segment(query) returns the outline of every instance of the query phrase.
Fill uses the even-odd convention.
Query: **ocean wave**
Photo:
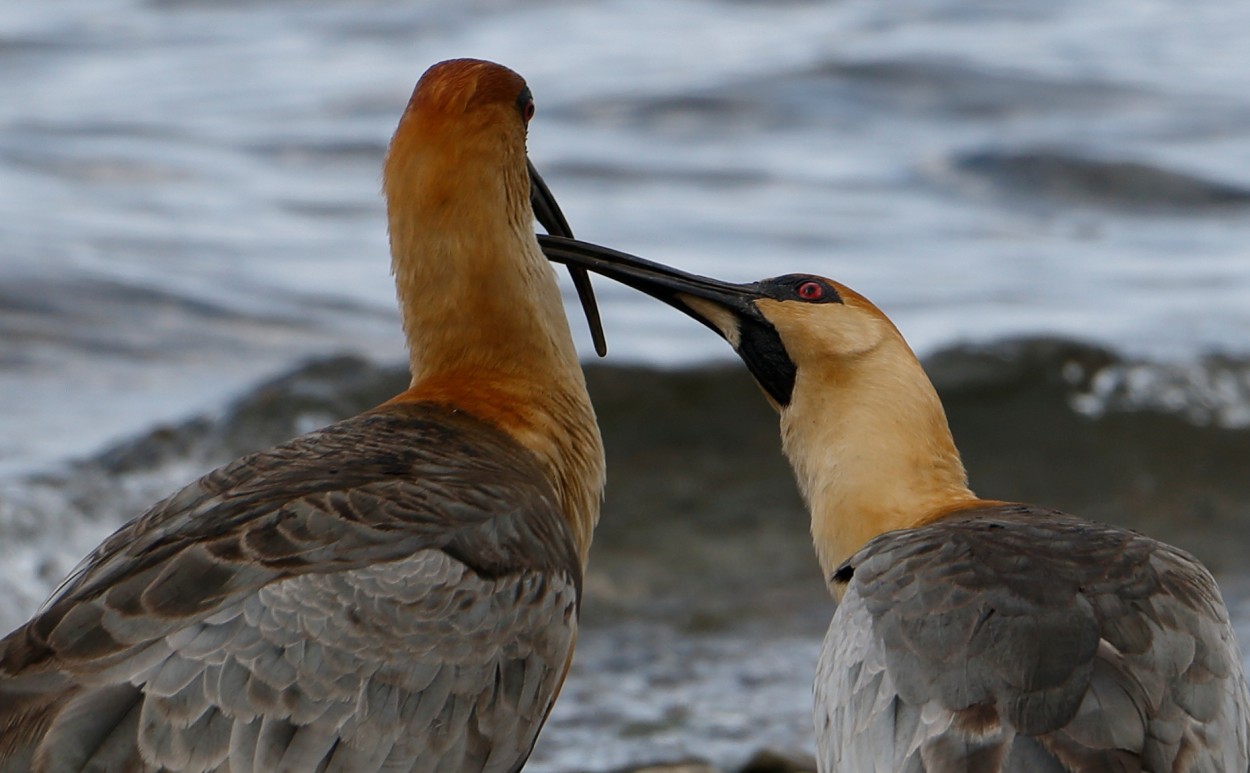
[[[556,116],[587,126],[626,126],[678,136],[723,136],[726,131],[788,131],[800,126],[856,126],[870,117],[929,117],[984,120],[1030,114],[1109,112],[1158,99],[1147,92],[1132,86],[1088,79],[1070,80],[1043,77],[1025,70],[984,67],[954,58],[905,57],[869,59],[827,59],[814,65],[786,69],[764,76],[752,75],[696,90],[687,88],[680,94],[656,94],[582,100],[578,105],[556,109]]]
[[[1187,211],[1250,206],[1250,188],[1210,179],[1140,161],[1094,157],[1073,151],[1050,148],[1034,148],[1021,150],[982,150],[966,153],[955,158],[953,167],[959,172],[1015,194],[1052,200],[1130,209],[1174,209]]]
[[[1250,361],[1214,353],[1189,362],[1149,362],[1122,357],[1109,348],[1063,339],[1021,337],[985,345],[966,345],[943,349],[927,361],[927,368],[940,390],[952,397],[980,394],[981,390],[1049,390],[1077,414],[1094,419],[1127,414],[1151,414],[1176,417],[1195,427],[1238,430],[1250,427]]]
[[[1233,428],[1250,428],[1250,363],[1211,355],[1192,365],[1163,365],[1151,363],[1115,363],[1099,370],[1084,392],[1074,395],[1071,402],[1074,409],[1085,415],[1100,417],[1112,412],[1125,413],[1152,411],[1181,415],[1194,425]]]

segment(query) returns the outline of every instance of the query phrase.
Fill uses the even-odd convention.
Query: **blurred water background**
[[[0,629],[18,625],[84,552],[146,505],[217,463],[368,406],[404,380],[378,176],[384,148],[417,77],[432,62],[461,55],[495,59],[526,76],[538,101],[530,150],[580,236],[699,272],[740,281],[799,270],[831,275],[869,296],[897,322],[940,384],[977,488],[991,497],[1024,498],[1144,529],[1192,549],[1218,571],[1239,626],[1250,626],[1245,561],[1250,480],[1250,61],[1244,47],[1250,4],[1125,0],[1020,5],[952,0],[750,2],[746,0],[554,0],[550,2],[291,0],[0,0]],[[608,440],[611,489],[596,547],[578,662],[533,760],[533,771],[595,770],[693,754],[731,768],[758,747],[810,748],[809,687],[820,636],[830,610],[804,533],[805,517],[777,448],[774,421],[721,342],[695,323],[624,288],[597,282],[614,367],[594,367],[590,377]],[[591,356],[580,314],[570,309],[580,346]]]

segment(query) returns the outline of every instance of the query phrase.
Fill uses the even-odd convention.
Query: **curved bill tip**
[[[589,326],[595,351],[601,359],[607,355],[607,345],[595,296],[588,272],[583,267],[567,266]]]
[[[527,159],[528,168],[531,185],[531,201],[535,217],[549,234],[569,238],[573,237],[570,227],[553,195],[531,161]],[[568,269],[589,327],[595,351],[600,358],[605,357],[607,353],[607,345],[595,296],[588,272],[580,266],[567,265]]]

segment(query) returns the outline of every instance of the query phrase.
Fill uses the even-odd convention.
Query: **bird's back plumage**
[[[1234,634],[1214,579],[1196,559],[1181,550],[1130,531],[1026,505],[989,505],[957,513],[929,525],[886,533],[869,542],[833,575],[846,590],[829,630],[816,681],[817,733],[823,740],[823,771],[1244,771],[1250,758],[1250,706]]]
[[[33,620],[0,642],[0,771],[313,770],[515,770],[524,762],[559,687],[572,652],[582,573],[578,552],[551,485],[534,455],[492,425],[438,404],[391,404],[221,467],[158,504],[102,544]]]

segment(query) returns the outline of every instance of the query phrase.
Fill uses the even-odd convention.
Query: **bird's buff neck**
[[[939,400],[922,367],[900,339],[883,345],[905,347],[893,357],[877,350],[858,361],[829,363],[823,373],[820,365],[799,368],[792,402],[782,413],[783,446],[811,512],[813,542],[826,579],[859,548],[878,534],[931,522],[978,501],[967,486],[966,475]]]
[[[490,421],[535,453],[547,470],[585,562],[598,511],[605,474],[602,445],[552,267],[542,255],[534,235],[528,194],[529,186],[523,151],[514,163],[501,165],[514,171],[500,180],[498,163],[478,167],[470,161],[442,171],[415,162],[402,169],[388,168],[387,192],[393,267],[410,358],[412,387],[397,400],[439,402]]]

